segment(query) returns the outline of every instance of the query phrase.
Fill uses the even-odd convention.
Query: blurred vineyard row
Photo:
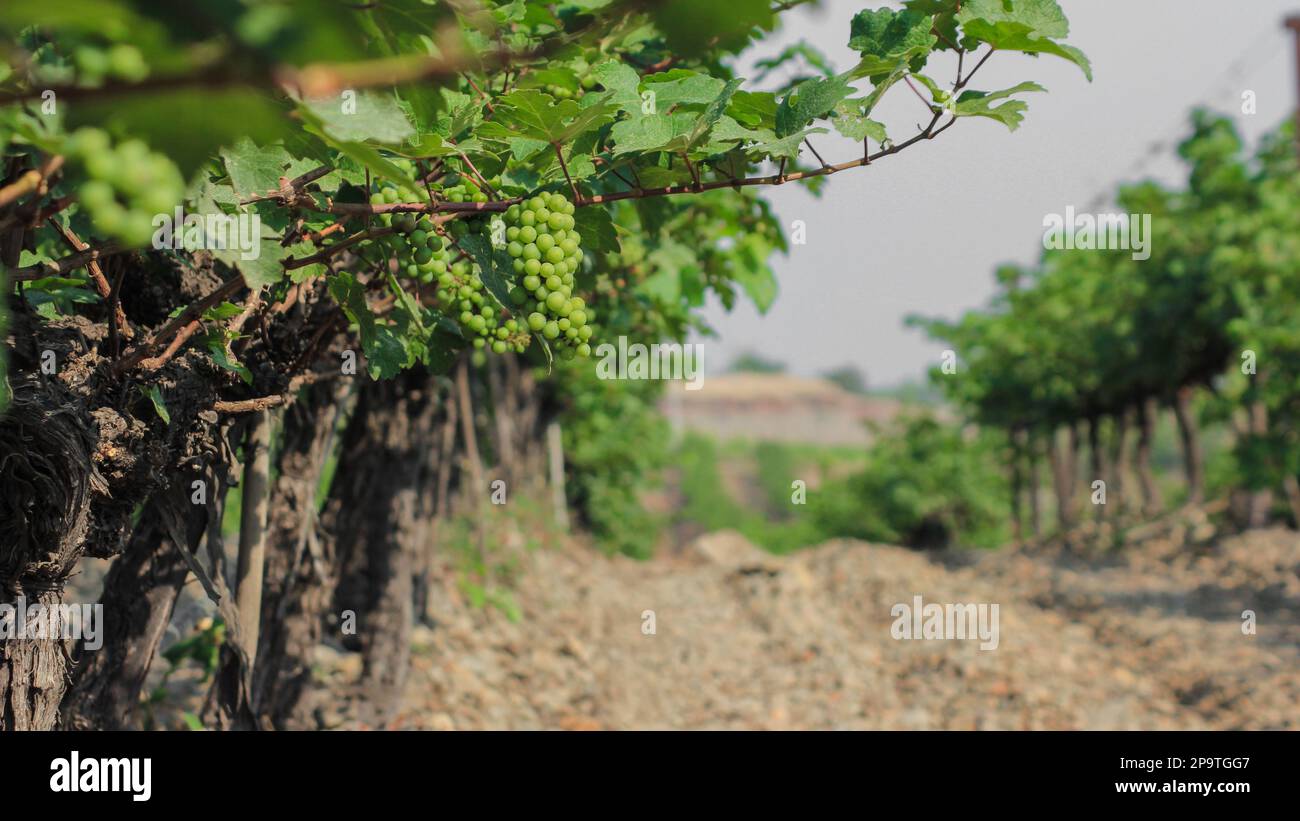
[[[1045,250],[1037,266],[1001,266],[996,272],[998,292],[988,305],[952,321],[913,317],[908,320],[956,353],[955,373],[936,366],[930,376],[948,413],[936,413],[935,403],[914,404],[894,421],[877,425],[870,446],[832,448],[772,442],[722,443],[694,434],[678,444],[674,464],[672,522],[681,534],[731,527],[776,553],[840,536],[917,546],[990,546],[1069,533],[1087,520],[1100,521],[1118,542],[1126,527],[1182,506],[1209,503],[1233,527],[1254,527],[1281,520],[1300,522],[1300,433],[1300,190],[1291,123],[1267,135],[1249,152],[1229,119],[1197,111],[1178,153],[1187,166],[1186,184],[1169,187],[1147,180],[1121,187],[1115,199],[1122,212],[1151,216],[1151,254],[1146,260],[1128,250]],[[797,499],[796,480],[810,486],[805,499]]]

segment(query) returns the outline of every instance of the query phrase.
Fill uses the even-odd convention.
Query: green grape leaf
[[[738,141],[767,142],[775,139],[776,135],[773,131],[766,129],[753,129],[743,126],[729,116],[723,115],[709,133],[710,144],[724,149],[727,143],[733,145]]]
[[[494,248],[488,237],[481,234],[471,233],[457,240],[457,244],[469,254],[479,268],[479,275],[485,287],[501,307],[514,308],[509,295],[509,283],[513,278],[512,260],[504,250]]]
[[[777,282],[771,269],[766,265],[757,266],[734,266],[734,281],[741,286],[760,314],[766,313],[775,300],[778,292]]]
[[[699,272],[699,261],[695,253],[691,248],[672,240],[665,240],[647,256],[647,261],[656,271],[637,286],[638,291],[666,305],[672,305],[680,301],[687,291],[687,282]]]
[[[869,118],[870,104],[865,98],[842,100],[836,107],[832,123],[837,132],[846,137],[858,142],[869,138],[878,143],[884,143],[888,138],[884,125]]]
[[[215,258],[238,270],[250,288],[262,288],[279,282],[284,275],[282,259],[291,254],[307,256],[315,250],[310,244],[300,243],[287,249],[281,245],[281,231],[287,222],[283,212],[268,203],[260,203],[249,206],[238,206],[238,197],[230,184],[205,181],[193,198],[193,206],[187,217],[196,216],[202,220],[205,227],[202,243]],[[219,217],[224,223],[213,226],[225,232],[223,247],[213,247],[221,237],[207,237],[206,226]],[[188,248],[191,236],[188,228],[182,235],[182,245]]]
[[[582,243],[587,252],[603,253],[608,252],[618,252],[620,248],[610,209],[602,207],[583,207],[575,210],[574,216],[576,229],[582,238]]]
[[[165,424],[170,425],[170,415],[167,408],[159,387],[155,385],[151,385],[147,389],[142,387],[141,391],[150,401],[155,411]]]
[[[220,154],[230,178],[235,196],[239,199],[246,199],[278,190],[280,177],[294,178],[317,167],[316,161],[295,158],[281,145],[258,146],[251,140],[244,137],[231,146],[222,149]]]
[[[217,306],[210,308],[203,313],[203,320],[213,322],[222,322],[232,319],[242,313],[242,308],[230,302],[226,301]]]
[[[692,112],[676,112],[671,114],[652,114],[633,120],[624,120],[615,124],[611,132],[615,147],[614,156],[635,152],[642,153],[654,151],[678,151],[685,148],[699,116]]]
[[[750,128],[764,128],[774,131],[777,106],[776,96],[768,92],[751,92],[740,90],[732,97],[726,113],[740,124]]]
[[[743,81],[739,79],[734,79],[729,81],[722,87],[717,96],[707,106],[696,122],[689,135],[687,140],[689,148],[694,148],[703,141],[713,127],[723,116],[732,97]]]
[[[972,0],[963,4],[956,17],[966,36],[986,43],[999,50],[1016,51],[1032,54],[1046,53],[1061,57],[1077,65],[1084,73],[1088,80],[1092,79],[1091,66],[1087,57],[1079,49],[1056,41],[1069,35],[1068,21],[1055,0]]]
[[[897,11],[890,9],[868,10],[859,11],[851,21],[849,47],[862,54],[861,62],[850,72],[853,77],[875,77],[892,73],[901,66],[908,65],[918,69],[938,40],[931,32],[933,18],[909,10]]]
[[[394,149],[395,153],[399,153],[406,157],[414,159],[449,156],[456,154],[456,148],[445,143],[442,137],[435,133],[424,133],[399,148]]]
[[[778,137],[785,137],[798,131],[811,121],[825,116],[832,111],[839,102],[853,93],[853,88],[841,77],[833,77],[828,79],[816,78],[805,81],[792,90],[780,104],[776,112],[776,133]]]
[[[784,158],[791,159],[796,158],[803,140],[811,134],[822,134],[829,133],[827,129],[819,127],[801,129],[796,133],[752,145],[747,148],[747,153],[751,156],[767,156],[774,159]]]
[[[598,96],[593,94],[583,98],[581,111],[558,132],[558,136],[553,139],[552,143],[561,143],[577,139],[581,136],[600,128],[614,119],[617,109],[609,100],[609,95]]]
[[[938,40],[937,48],[941,50],[951,49],[959,44],[961,36],[958,31],[955,15],[961,6],[962,0],[904,0],[902,4],[909,11],[934,18],[933,28]]]
[[[724,89],[724,81],[707,75],[683,69],[673,69],[671,71],[647,76],[643,80],[646,91],[654,91],[655,113],[662,112],[667,113],[677,106],[688,105],[705,105],[717,99]]]
[[[310,108],[299,106],[298,113],[303,122],[303,130],[314,135],[339,152],[376,176],[387,179],[418,192],[425,190],[422,186],[372,146],[364,142],[339,139],[330,135],[322,122]]]
[[[331,277],[329,284],[330,293],[343,310],[349,321],[357,326],[360,335],[369,373],[372,379],[385,379],[392,378],[412,363],[407,347],[393,329],[376,318],[370,310],[365,298],[365,287],[349,272],[341,272]]]
[[[962,93],[953,108],[954,115],[959,117],[974,116],[990,118],[1001,122],[1013,131],[1017,129],[1022,121],[1027,104],[1020,100],[1008,99],[1012,94],[1047,91],[1040,85],[1033,82],[1024,82],[1014,87],[991,93],[969,90]],[[999,106],[992,105],[999,100],[1007,100]]]
[[[642,169],[639,173],[639,178],[643,186],[650,189],[694,182],[694,177],[684,163],[677,163],[672,169],[661,166],[652,166]]]
[[[447,333],[440,327],[430,335],[426,342],[426,354],[425,363],[433,372],[442,374],[449,372],[456,361],[458,352],[464,347],[464,339],[458,334]]]
[[[443,87],[442,94],[446,110],[450,112],[446,118],[439,118],[437,125],[438,132],[452,138],[458,138],[465,132],[478,126],[482,121],[481,105],[471,96]]]
[[[214,333],[208,336],[207,347],[215,364],[224,369],[234,372],[248,385],[253,385],[253,374],[248,368],[231,357],[227,349],[227,340],[224,334]]]
[[[415,134],[415,130],[396,98],[388,94],[363,90],[359,92],[349,91],[356,96],[308,100],[304,103],[317,117],[324,131],[336,140],[361,142],[370,141],[388,144],[400,144]]]
[[[593,67],[592,74],[607,91],[611,103],[632,116],[641,116],[640,76],[631,66],[616,60],[610,60]]]
[[[553,66],[534,71],[524,75],[517,86],[524,89],[543,89],[548,86],[554,86],[571,91],[577,91],[579,87],[578,78],[573,69],[565,66]]]
[[[616,109],[603,97],[597,102],[583,107],[573,100],[556,101],[550,95],[531,89],[522,89],[501,97],[498,103],[498,121],[518,135],[550,143],[565,142],[585,131],[599,127],[612,119]]]

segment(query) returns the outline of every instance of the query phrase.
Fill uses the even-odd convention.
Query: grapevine
[[[412,547],[421,539],[398,531],[397,510],[426,509],[430,475],[480,491],[488,484],[481,456],[509,458],[566,402],[564,384],[579,369],[590,378],[597,349],[622,338],[654,345],[705,330],[699,308],[714,297],[729,309],[744,298],[765,312],[777,293],[772,256],[788,249],[781,224],[760,193],[765,187],[799,183],[821,196],[825,180],[928,145],[962,121],[1019,126],[1035,82],[977,91],[974,80],[992,55],[1045,55],[1091,72],[1087,57],[1067,43],[1068,22],[1053,0],[905,0],[900,7],[865,8],[843,21],[853,57],[841,69],[772,86],[738,77],[732,67],[800,2],[420,2],[221,4],[220,21],[196,14],[193,4],[97,0],[94,15],[55,14],[53,3],[7,3],[0,15],[0,259],[6,291],[0,442],[10,444],[0,505],[0,541],[19,546],[5,558],[5,576],[58,592],[83,555],[110,557],[125,551],[142,517],[157,515],[179,549],[178,531],[215,533],[209,522],[177,524],[163,492],[203,482],[218,509],[230,477],[243,477],[238,590],[222,595],[220,571],[199,580],[242,646],[218,680],[260,684],[256,613],[273,623],[297,606],[283,599],[260,609],[261,591],[243,571],[262,565],[266,522],[293,522],[291,575],[317,554],[316,517],[255,514],[298,470],[270,462],[273,432],[320,423],[304,460],[340,428],[349,391],[359,416],[386,417],[343,449],[341,460],[376,452],[403,464],[377,482],[353,481],[336,514],[394,512],[386,532],[351,530],[377,559],[390,539]],[[57,713],[63,690],[26,679],[63,683],[62,655],[44,646],[42,664],[11,665],[6,644],[0,665],[23,678],[0,681],[0,703],[21,690],[41,702],[34,725]],[[925,109],[890,124],[878,119],[883,97],[911,85]],[[624,448],[574,454],[581,465],[622,460]],[[406,451],[432,452],[446,444],[443,464],[411,464]],[[508,415],[527,401],[536,403],[513,432]],[[483,419],[493,420],[492,442],[477,443]],[[314,579],[348,574],[313,564]],[[456,425],[445,390],[454,374]],[[18,713],[0,709],[0,730]],[[184,514],[208,515],[197,501]]]

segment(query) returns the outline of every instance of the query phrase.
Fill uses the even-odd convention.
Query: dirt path
[[[419,630],[407,706],[397,726],[429,728],[569,728],[1155,729],[1300,727],[1300,541],[1293,532],[1274,530],[1236,537],[1207,548],[1178,548],[1157,540],[1106,558],[1012,552],[936,556],[854,542],[832,542],[786,558],[773,558],[727,533],[707,535],[676,557],[640,563],[576,547],[528,553],[516,597],[524,617],[514,624],[498,610],[470,608],[450,581],[433,596],[435,627]],[[999,603],[998,649],[980,650],[977,641],[901,641],[890,637],[891,608],[920,594],[926,603]],[[324,657],[336,683],[351,675],[344,658]],[[1241,610],[1257,612],[1258,635],[1242,635]],[[655,633],[643,634],[643,612],[654,610]]]

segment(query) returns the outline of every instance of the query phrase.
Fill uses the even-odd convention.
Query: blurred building
[[[688,391],[682,382],[671,382],[666,388],[661,408],[678,433],[698,432],[720,439],[743,439],[829,445],[867,444],[870,440],[869,422],[884,423],[896,416],[903,405],[897,399],[873,397],[852,393],[827,380],[786,375],[745,372],[708,376],[700,390]]]

